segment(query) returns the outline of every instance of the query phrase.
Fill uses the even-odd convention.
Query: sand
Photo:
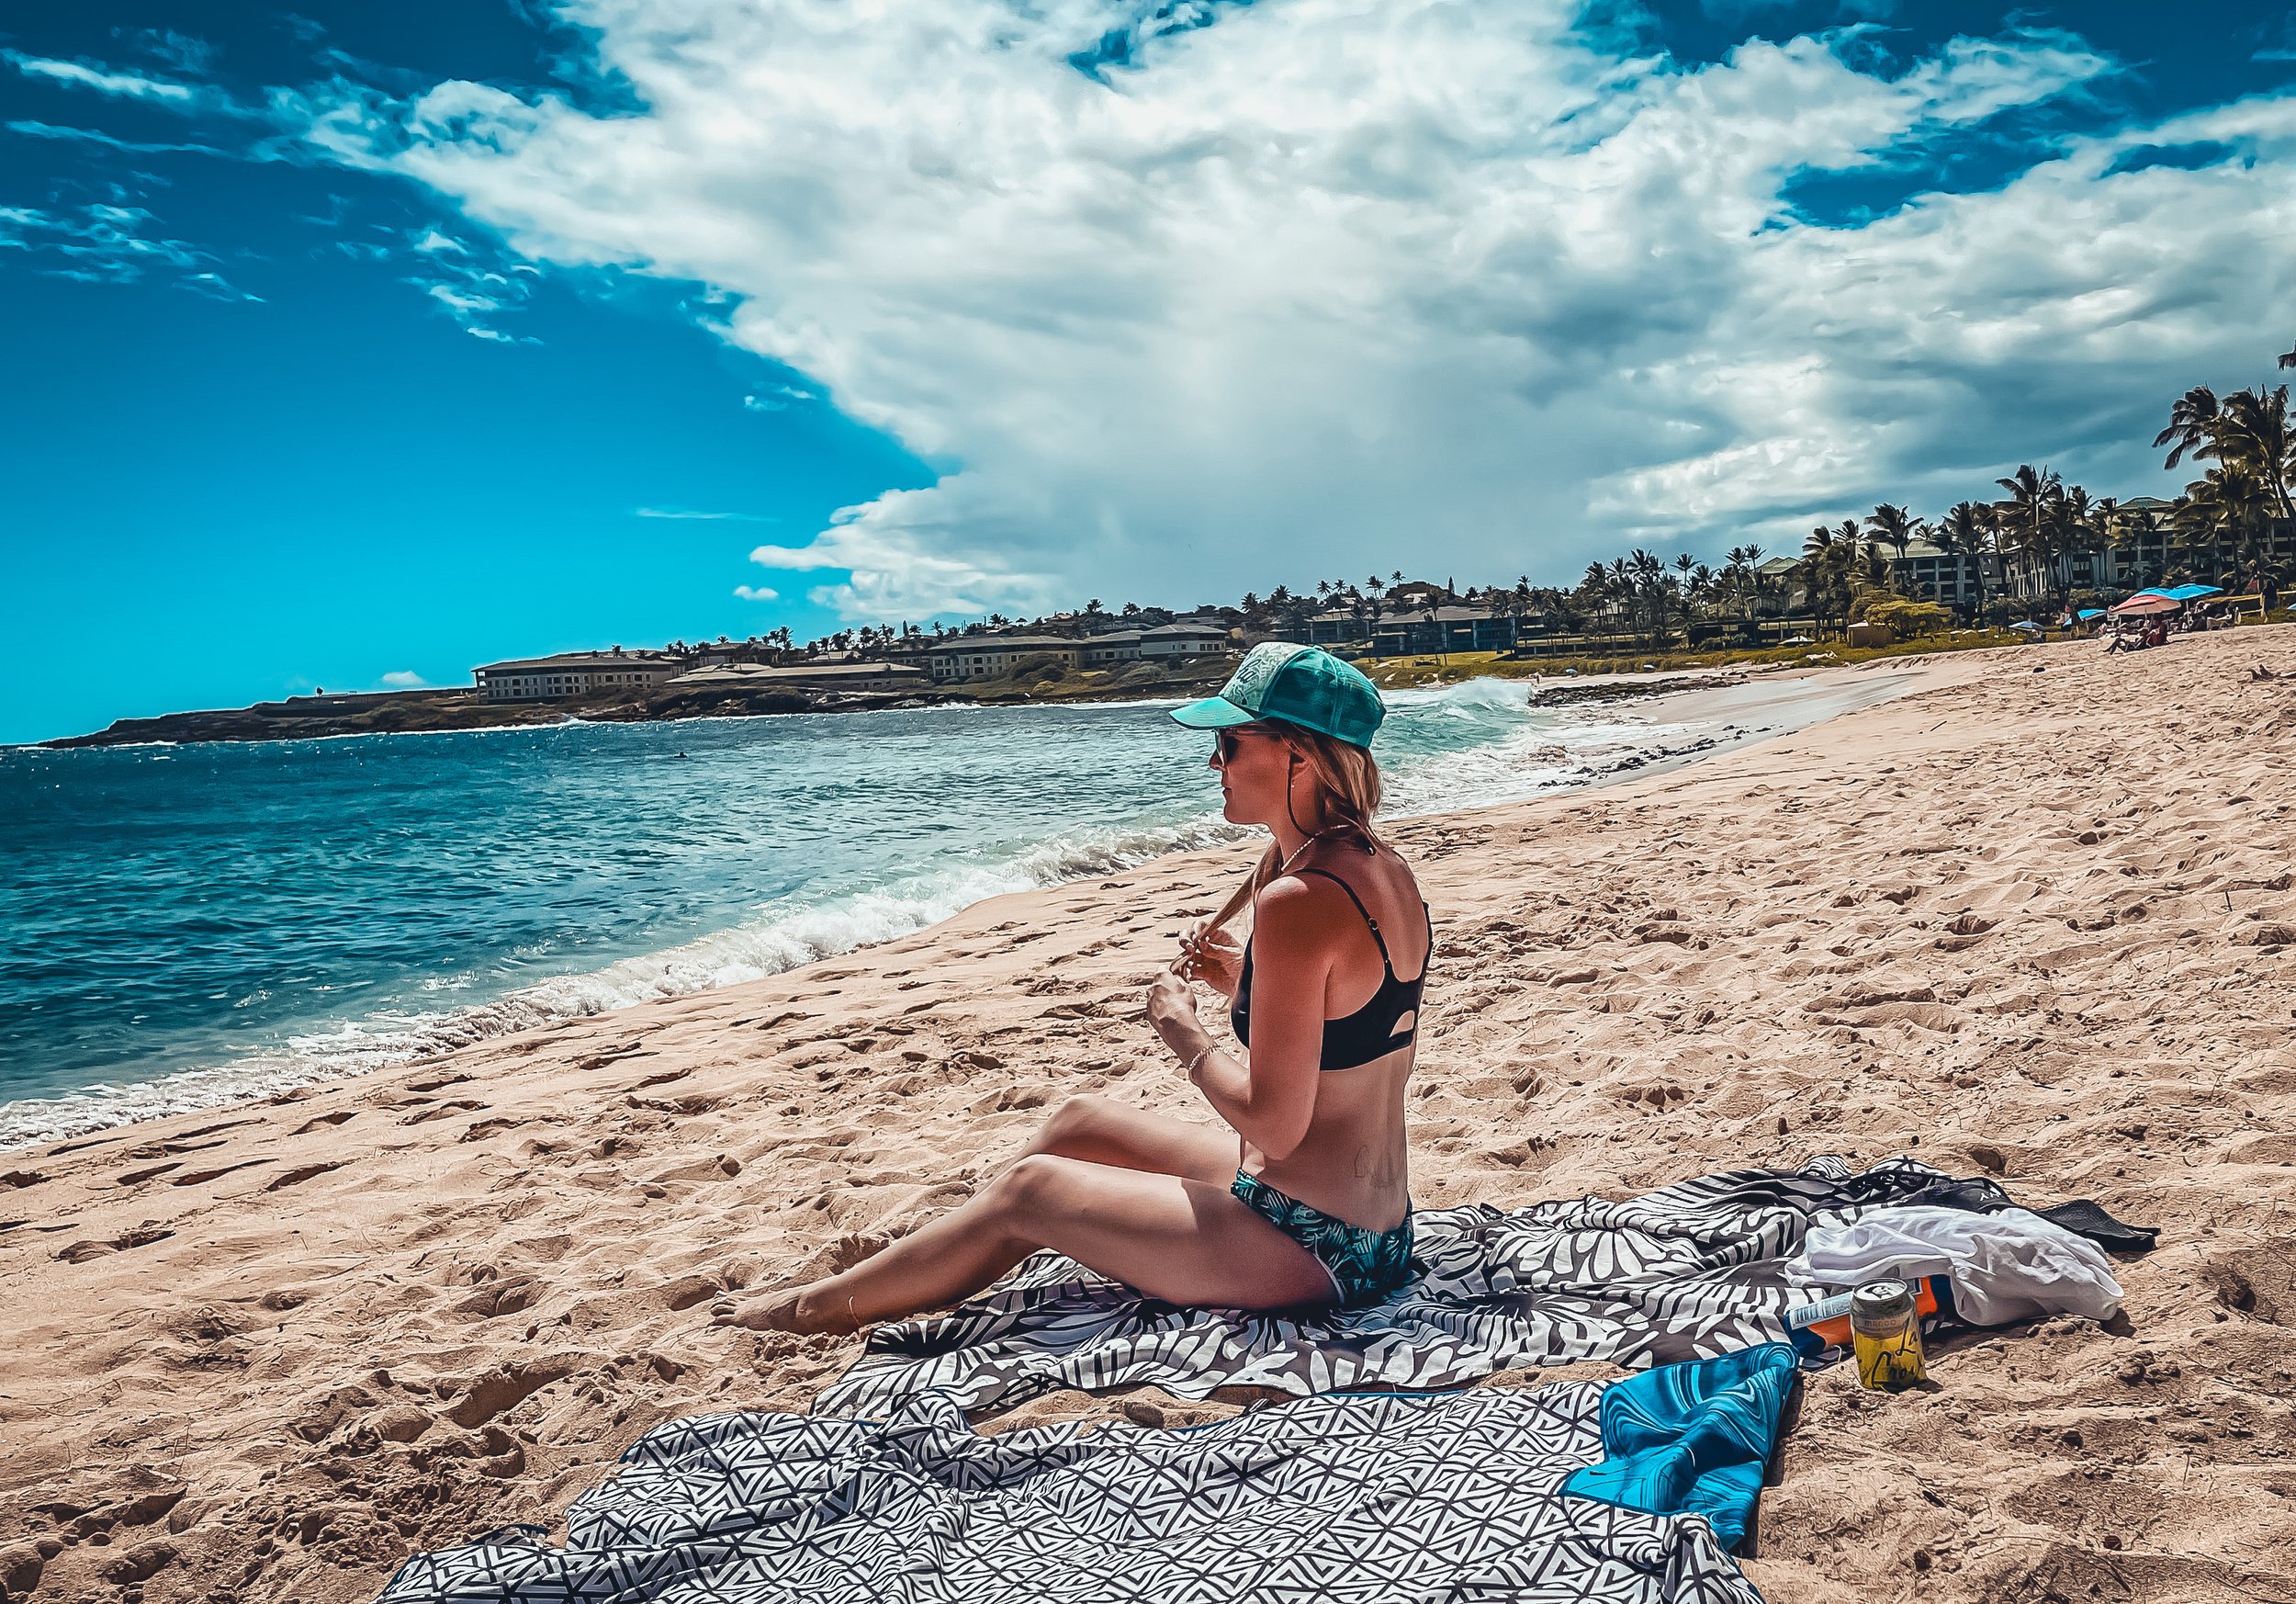
[[[2122,1266],[2128,1308],[2112,1330],[2064,1319],[1970,1339],[1935,1359],[1933,1393],[1863,1395],[1844,1366],[1814,1379],[1748,1571],[1771,1600],[2296,1598],[2296,630],[2253,628],[2111,660],[2087,643],[1957,655],[1919,665],[1911,694],[1779,740],[1618,786],[1399,826],[1436,907],[1440,942],[1412,1110],[1415,1195],[1428,1205],[1625,1192],[1734,1165],[1911,1154],[2042,1203],[2085,1195],[2164,1234],[2157,1252]],[[1180,1113],[1201,1107],[1141,1019],[1140,992],[1186,916],[1214,907],[1245,859],[1236,851],[1167,859],[1116,878],[990,901],[917,936],[748,986],[545,1029],[279,1100],[0,1157],[0,1581],[12,1599],[368,1599],[404,1555],[518,1519],[552,1523],[641,1431],[670,1417],[737,1406],[801,1409],[854,1351],[850,1341],[717,1331],[705,1319],[713,1293],[839,1262],[965,1194],[1063,1095],[1089,1090]],[[1016,1416],[1208,1418],[1236,1406],[1144,1395],[1041,1398]]]

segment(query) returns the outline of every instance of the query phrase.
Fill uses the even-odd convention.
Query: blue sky
[[[884,0],[844,29],[783,4],[422,0],[392,6],[96,4],[15,16],[0,45],[0,305],[8,351],[0,616],[33,660],[69,665],[0,701],[0,740],[42,739],[129,716],[414,678],[461,683],[473,662],[546,650],[1132,598],[1180,604],[1395,565],[1471,579],[1566,578],[1629,543],[1711,553],[1894,499],[1942,505],[2029,457],[2122,494],[2171,490],[2144,443],[2186,382],[2249,383],[2292,336],[2287,113],[2296,35],[2284,6],[2230,4],[2187,28],[2137,5],[1516,4],[1476,17],[1400,0],[1377,30],[1334,0],[1187,6]]]

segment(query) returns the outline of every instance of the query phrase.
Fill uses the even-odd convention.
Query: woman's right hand
[[[1243,949],[1233,937],[1209,921],[1199,921],[1184,931],[1180,940],[1180,956],[1174,967],[1182,977],[1205,983],[1221,994],[1232,998],[1239,984]]]

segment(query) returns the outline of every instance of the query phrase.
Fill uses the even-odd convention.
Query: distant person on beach
[[[1411,867],[1373,831],[1381,782],[1367,745],[1385,714],[1377,689],[1358,671],[1317,648],[1266,642],[1252,650],[1219,695],[1175,710],[1180,724],[1212,731],[1226,819],[1266,828],[1275,838],[1240,899],[1188,935],[1176,960],[1148,988],[1147,1016],[1218,1120],[1176,1120],[1099,1096],[1075,1096],[1057,1108],[1014,1162],[964,1203],[827,1279],[714,1305],[717,1325],[834,1334],[951,1305],[988,1288],[1034,1251],[1050,1248],[1153,1297],[1185,1305],[1263,1309],[1374,1303],[1410,1278],[1412,1242],[1404,1113],[1433,927]],[[1193,980],[1230,999],[1236,1045],[1223,1045],[1199,1017]],[[1247,901],[1255,926],[1241,946],[1219,926]]]

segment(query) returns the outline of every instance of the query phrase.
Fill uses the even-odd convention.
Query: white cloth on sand
[[[2009,1209],[1985,1214],[1936,1206],[1903,1205],[1874,1209],[1845,1224],[1818,1226],[1807,1233],[1802,1253],[1786,1264],[1784,1274],[1790,1284],[1845,1287],[1890,1277],[1904,1279],[1941,1274],[1950,1277],[1958,1316],[1975,1326],[2001,1325],[2052,1313],[2070,1314],[2102,1321],[2119,1311],[2122,1294],[2109,1260],[2091,1242],[2024,1209]]]

